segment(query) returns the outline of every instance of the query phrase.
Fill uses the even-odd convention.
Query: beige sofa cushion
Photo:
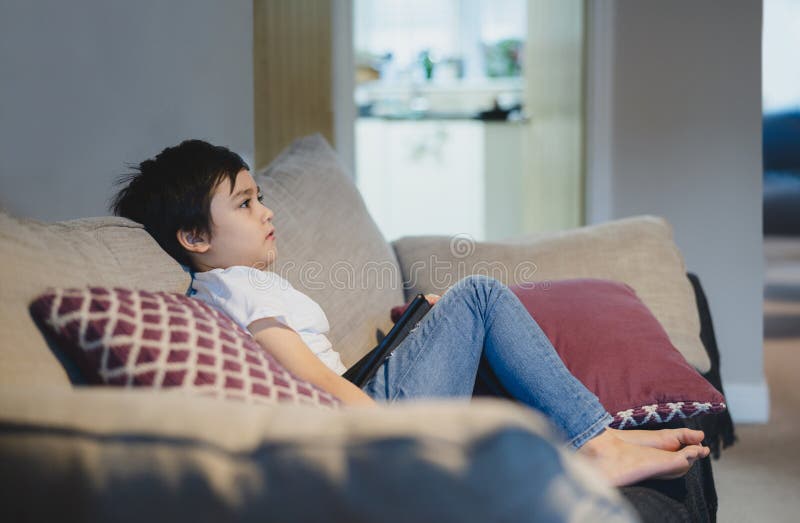
[[[351,177],[340,164],[335,153],[319,134],[296,140],[265,169],[254,176],[264,193],[264,203],[275,212],[274,219],[278,251],[277,262],[271,269],[289,281],[296,288],[318,302],[327,315],[331,328],[329,336],[334,347],[342,356],[344,364],[349,367],[377,343],[379,330],[385,334],[391,328],[390,309],[403,301],[400,273],[394,253],[382,236],[371,217]]]
[[[92,218],[48,224],[30,220],[18,219],[0,211],[0,267],[4,267],[0,291],[0,328],[2,332],[2,349],[0,353],[0,382],[7,384],[49,385],[58,384],[67,387],[69,382],[63,368],[52,354],[30,316],[28,306],[32,300],[49,286],[84,286],[90,284],[185,292],[189,284],[188,275],[164,252],[139,224],[122,218]]]
[[[67,392],[0,388],[0,489],[15,495],[7,496],[1,511],[15,521],[73,520],[78,521],[369,521],[392,522],[425,521],[633,521],[617,491],[605,484],[574,455],[550,444],[550,429],[544,418],[529,409],[496,399],[472,402],[408,403],[373,409],[347,409],[335,413],[294,406],[255,406],[175,394],[97,388]]]
[[[641,216],[557,233],[525,238],[503,243],[476,243],[465,237],[407,237],[394,241],[394,247],[409,289],[407,295],[419,292],[441,293],[461,277],[475,273],[488,274],[508,284],[575,278],[599,278],[623,282],[631,286],[664,327],[674,345],[695,368],[702,372],[710,370],[710,361],[700,339],[700,322],[692,286],[687,277],[685,263],[673,239],[671,227],[664,219],[652,216]]]

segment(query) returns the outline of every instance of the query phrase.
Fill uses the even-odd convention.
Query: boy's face
[[[274,262],[277,253],[274,228],[271,222],[274,213],[259,202],[260,192],[248,170],[242,170],[238,174],[233,192],[230,187],[230,181],[225,177],[213,192],[210,208],[212,223],[211,236],[196,243],[200,247],[192,254],[198,270],[223,269],[238,265],[258,268],[264,270]]]

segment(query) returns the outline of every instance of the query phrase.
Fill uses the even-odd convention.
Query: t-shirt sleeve
[[[245,267],[236,267],[227,270],[215,276],[213,280],[208,282],[214,299],[214,305],[223,311],[245,330],[253,322],[260,319],[271,317],[288,326],[287,309],[284,298],[287,283],[275,273],[261,271]]]

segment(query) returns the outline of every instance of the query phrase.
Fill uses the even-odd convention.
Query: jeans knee
[[[490,289],[494,287],[500,286],[503,284],[498,280],[489,276],[481,274],[472,274],[474,275],[469,275],[463,278],[460,283],[474,289]]]

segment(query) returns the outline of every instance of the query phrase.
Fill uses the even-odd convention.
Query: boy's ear
[[[185,250],[196,253],[205,253],[211,247],[207,240],[206,235],[193,231],[180,230],[176,233],[178,241]]]

